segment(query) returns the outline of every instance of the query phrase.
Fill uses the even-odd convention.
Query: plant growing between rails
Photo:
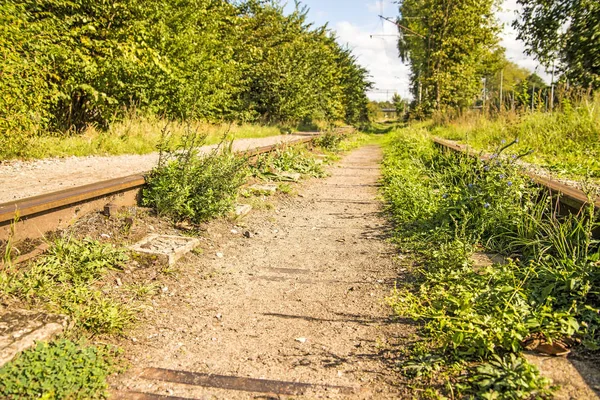
[[[232,142],[227,146],[223,146],[223,142],[207,155],[199,154],[198,149],[206,139],[206,135],[195,131],[188,131],[181,143],[172,147],[165,127],[164,138],[159,148],[160,154],[158,166],[151,172],[147,179],[147,186],[143,189],[142,204],[153,207],[159,215],[166,216],[176,221],[188,220],[194,223],[200,223],[216,216],[222,215],[231,210],[240,188],[244,183],[248,173],[246,165],[247,160],[234,154],[232,150]]]
[[[547,398],[552,394],[547,381],[519,355],[522,349],[533,343],[556,343],[567,339],[580,342],[589,349],[597,349],[600,343],[599,299],[594,289],[600,283],[598,242],[592,239],[592,231],[596,226],[593,206],[581,214],[562,217],[556,215],[554,202],[528,179],[520,175],[516,162],[519,156],[509,157],[502,155],[514,142],[499,147],[494,157],[487,161],[438,149],[430,142],[428,129],[413,126],[396,133],[389,143],[384,163],[384,192],[390,204],[390,214],[397,225],[396,240],[400,249],[411,252],[419,266],[413,272],[414,279],[399,285],[388,300],[396,313],[422,322],[422,333],[429,339],[430,346],[415,346],[410,360],[402,365],[406,373],[421,372],[419,380],[426,387],[433,383],[434,371],[445,371],[446,391],[463,396],[504,399]],[[507,255],[507,263],[481,267],[473,267],[472,253],[481,249]]]

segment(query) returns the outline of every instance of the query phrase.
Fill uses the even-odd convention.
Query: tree
[[[545,66],[550,69],[558,62],[558,68],[570,81],[587,87],[600,88],[600,3],[596,0],[517,0],[523,9],[519,19],[513,22],[513,26],[519,30],[518,38],[526,43],[526,50],[528,54],[533,55]]]
[[[436,110],[445,112],[451,109],[461,110],[471,105],[475,97],[480,91],[482,78],[489,70],[497,54],[499,27],[494,16],[497,0],[402,0],[399,7],[400,15],[398,19],[400,37],[398,43],[401,60],[410,63],[412,91],[418,105],[426,111]]]

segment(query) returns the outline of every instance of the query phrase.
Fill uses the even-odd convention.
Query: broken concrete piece
[[[269,184],[256,184],[251,186],[250,185],[250,189],[254,191],[270,193],[276,193],[277,189],[277,185]]]
[[[252,206],[247,204],[241,204],[236,206],[234,212],[236,216],[241,217],[245,216],[245,215],[249,214],[252,209]]]
[[[182,256],[191,251],[200,244],[200,240],[196,238],[168,235],[158,235],[154,234],[148,236],[129,248],[135,252],[153,255],[164,260],[165,264],[172,265],[176,263]]]
[[[26,310],[14,310],[5,313],[0,316],[0,367],[10,361],[18,354],[34,346],[36,341],[49,341],[65,330],[68,325],[68,318],[66,316]]]

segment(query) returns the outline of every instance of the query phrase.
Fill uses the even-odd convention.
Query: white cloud
[[[391,24],[385,24],[383,30],[379,31],[378,35],[393,35],[391,36],[370,36],[375,34],[363,27],[357,26],[349,22],[339,22],[335,27],[339,42],[350,47],[358,58],[358,62],[369,70],[378,92],[373,92],[369,94],[370,99],[381,100],[391,99],[395,92],[404,97],[409,97],[409,67],[400,61],[396,44],[397,40],[395,36],[397,32],[396,27]]]

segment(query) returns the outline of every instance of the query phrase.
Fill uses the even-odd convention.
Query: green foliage
[[[317,162],[314,156],[303,146],[285,146],[267,154],[260,156],[252,168],[253,175],[266,180],[287,181],[295,180],[284,173],[298,173],[302,175],[316,177],[325,177],[325,172],[321,163]]]
[[[600,48],[598,44],[598,37],[600,33],[600,4],[593,0],[517,0],[523,8],[519,18],[512,25],[519,30],[518,38],[524,41],[527,46],[528,53],[534,55],[550,70],[558,60],[560,68],[570,82],[584,86],[596,88],[600,87]]]
[[[49,343],[38,342],[35,348],[25,351],[14,360],[0,368],[0,396],[4,399],[24,399],[41,398],[46,400],[61,399],[104,399],[107,395],[107,387],[106,378],[118,369],[113,359],[118,354],[115,349],[105,346],[87,346],[82,342],[76,343],[65,339]]]
[[[223,148],[219,146],[209,154],[205,155],[198,154],[198,149],[205,140],[205,136],[200,136],[196,133],[192,133],[184,138],[183,143],[172,149],[162,149],[158,165],[149,175],[147,179],[147,184],[143,191],[142,204],[155,208],[159,215],[168,216],[176,221],[187,220],[197,223],[205,221],[216,216],[222,215],[231,210],[236,199],[239,189],[244,182],[247,174],[246,165],[247,160],[234,154],[230,148]]]
[[[74,239],[59,239],[55,241],[44,256],[38,259],[28,268],[16,271],[4,270],[0,272],[0,291],[6,296],[15,296],[30,303],[47,307],[50,311],[67,314],[73,318],[77,326],[93,333],[118,333],[125,329],[133,317],[132,308],[111,299],[93,286],[94,282],[100,278],[107,269],[119,269],[128,259],[124,251],[92,240],[79,241]]]
[[[473,394],[482,399],[495,400],[529,399],[533,398],[540,399],[547,399],[552,398],[552,391],[548,389],[550,384],[549,380],[541,377],[538,370],[533,367],[522,358],[513,354],[509,354],[502,358],[496,355],[493,358],[489,363],[477,367],[476,372],[470,379],[470,384],[475,390]]]
[[[525,156],[524,160],[541,166],[560,176],[582,179],[589,177],[597,181],[600,177],[600,96],[593,101],[575,104],[565,103],[564,111],[551,114],[539,112],[522,116],[518,118],[499,118],[495,120],[481,119],[466,121],[458,121],[432,129],[432,134],[466,143],[478,150],[492,151],[501,144],[502,140],[518,138],[520,142],[506,151],[514,154],[526,152],[532,148],[532,153]]]
[[[396,240],[401,248],[415,253],[420,266],[415,272],[415,280],[397,287],[388,301],[399,315],[413,318],[423,323],[423,332],[430,340],[433,354],[442,354],[449,359],[482,364],[459,389],[478,398],[525,398],[547,396],[546,383],[519,355],[523,341],[532,336],[550,341],[577,336],[590,348],[598,348],[600,320],[597,313],[600,305],[593,289],[600,284],[597,267],[600,256],[598,242],[591,239],[595,226],[593,208],[578,216],[556,217],[555,206],[542,190],[520,174],[515,158],[503,155],[517,143],[511,142],[497,148],[493,157],[486,161],[460,154],[444,152],[431,144],[427,128],[418,126],[399,131],[390,144],[384,163],[384,188],[396,226]],[[496,252],[510,257],[506,263],[474,268],[471,254],[477,250]]]
[[[300,8],[286,16],[278,3],[258,1],[230,2],[223,0],[185,0],[181,2],[162,0],[118,0],[106,1],[78,0],[9,0],[0,4],[0,67],[3,72],[0,78],[0,155],[21,155],[31,137],[50,132],[79,132],[91,125],[104,129],[125,116],[128,109],[136,108],[141,114],[175,119],[256,121],[298,123],[313,120],[360,122],[366,120],[367,71],[359,66],[349,49],[340,46],[326,27],[315,28],[307,20],[307,10]]]
[[[334,152],[339,151],[341,143],[344,139],[344,135],[328,132],[318,137],[313,140],[314,145],[321,147],[325,150]]]
[[[492,0],[479,1],[433,0],[405,0],[400,3],[399,32],[400,37],[398,44],[401,60],[410,63],[412,92],[418,107],[417,112],[430,112],[434,110],[445,112],[450,108],[461,110],[471,105],[474,98],[481,88],[481,78],[489,71],[497,56],[497,48],[499,27],[494,16],[496,1]]]

